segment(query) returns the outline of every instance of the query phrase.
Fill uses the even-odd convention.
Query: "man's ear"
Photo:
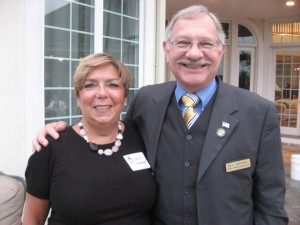
[[[222,55],[223,55],[226,49],[226,44],[222,44],[221,51]]]
[[[167,63],[169,62],[169,50],[167,45],[168,45],[166,41],[164,41],[163,44],[163,48],[164,50]]]

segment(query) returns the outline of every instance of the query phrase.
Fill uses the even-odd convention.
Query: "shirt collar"
[[[205,108],[206,106],[217,89],[217,83],[215,79],[213,79],[204,89],[200,90],[195,93],[201,100],[202,104],[202,108]],[[186,92],[182,86],[177,82],[175,92],[176,101],[178,105],[179,107],[181,102],[180,100],[181,98]]]

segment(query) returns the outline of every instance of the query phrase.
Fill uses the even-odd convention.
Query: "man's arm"
[[[258,156],[256,170],[254,176],[253,192],[254,204],[254,224],[261,225],[288,225],[288,220],[287,215],[284,209],[285,190],[286,192],[284,170],[281,147],[280,128],[278,122],[276,109],[272,103],[270,103],[269,111],[265,120],[265,124],[262,133],[260,148]]]
[[[66,129],[67,125],[65,122],[61,121],[57,122],[53,122],[45,125],[42,130],[38,133],[36,138],[32,140],[33,147],[33,151],[39,151],[41,150],[41,146],[42,144],[45,148],[48,144],[48,140],[47,142],[46,136],[49,135],[53,137],[54,139],[58,139],[59,137],[58,131],[62,131]]]

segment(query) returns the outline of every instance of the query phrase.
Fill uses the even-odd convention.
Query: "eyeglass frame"
[[[193,41],[188,39],[183,38],[179,38],[172,41],[168,40],[170,41],[167,42],[172,44],[175,51],[187,52],[188,51],[191,49],[194,43],[197,44],[198,49],[199,49],[204,52],[207,52],[216,50],[221,43],[219,40],[212,39],[206,38],[197,41]],[[199,44],[204,41],[214,41],[215,43],[216,44],[212,46],[207,48],[208,47],[204,47],[200,45]],[[179,49],[181,48],[176,45],[179,41],[185,41],[189,42],[189,45],[185,46],[185,48]]]

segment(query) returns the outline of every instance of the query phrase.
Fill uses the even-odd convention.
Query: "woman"
[[[51,214],[48,220],[48,225],[99,225],[114,225],[118,224],[127,225],[150,225],[150,211],[155,199],[156,190],[149,166],[143,154],[144,146],[139,133],[129,124],[125,124],[119,121],[120,115],[127,98],[130,76],[128,70],[124,65],[105,54],[92,54],[82,59],[74,75],[74,86],[76,93],[77,101],[82,113],[82,118],[80,122],[60,133],[60,139],[56,141],[49,136],[48,140],[50,144],[40,152],[33,154],[29,160],[26,172],[27,187],[26,202],[24,212],[23,225],[29,225],[44,224],[51,207]]]

